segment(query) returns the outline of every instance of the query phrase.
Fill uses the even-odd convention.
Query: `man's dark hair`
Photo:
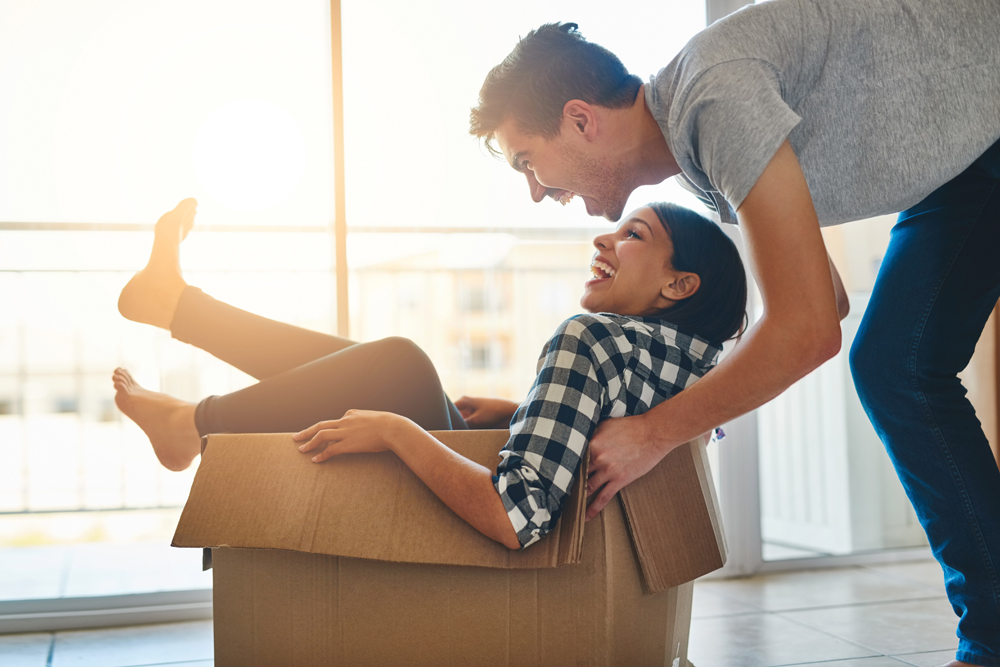
[[[648,205],[657,215],[670,237],[673,245],[672,265],[676,270],[695,273],[701,278],[701,284],[697,292],[662,312],[659,317],[672,323],[686,332],[696,334],[716,345],[742,334],[746,325],[747,284],[745,270],[736,246],[718,225],[689,209],[670,203],[657,202]]]
[[[575,23],[553,23],[543,25],[527,34],[504,60],[489,72],[480,91],[478,106],[470,111],[470,134],[485,139],[486,147],[494,154],[498,153],[493,141],[496,128],[508,118],[513,118],[519,130],[530,135],[552,138],[559,134],[564,105],[574,99],[608,108],[625,108],[633,104],[642,82],[637,76],[630,74],[618,58],[605,48],[585,40]]]

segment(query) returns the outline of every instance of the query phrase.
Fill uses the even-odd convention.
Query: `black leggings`
[[[188,287],[182,294],[170,326],[172,337],[193,345],[259,380],[257,384],[226,395],[208,397],[196,406],[195,422],[199,434],[218,433],[296,432],[324,420],[340,418],[348,409],[365,409],[391,412],[408,417],[426,430],[458,430],[468,428],[457,409],[444,393],[435,369],[426,354],[409,339],[394,337],[368,343],[359,343],[270,320],[216,300],[196,288]]]

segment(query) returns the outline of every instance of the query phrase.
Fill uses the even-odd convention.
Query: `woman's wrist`
[[[421,434],[427,432],[411,420],[403,416],[391,413],[387,413],[387,421],[385,431],[383,436],[387,449],[398,455],[408,442],[411,443]]]

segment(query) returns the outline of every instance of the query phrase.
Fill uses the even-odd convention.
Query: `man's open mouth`
[[[574,197],[576,193],[566,190],[562,190],[550,188],[546,192],[546,196],[555,200],[564,206],[568,204]]]

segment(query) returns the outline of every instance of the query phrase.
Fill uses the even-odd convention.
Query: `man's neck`
[[[621,161],[631,166],[636,186],[657,184],[682,172],[670,150],[665,137],[658,123],[646,106],[645,97],[645,84],[639,90],[633,106],[624,111],[619,120],[619,130],[622,148]]]

